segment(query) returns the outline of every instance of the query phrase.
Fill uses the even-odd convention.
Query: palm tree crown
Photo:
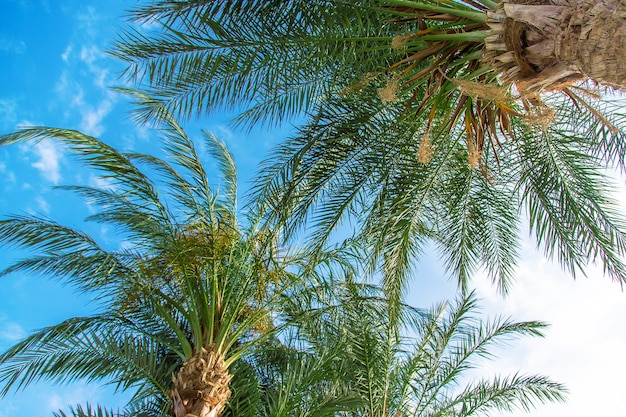
[[[511,376],[477,377],[471,375],[483,362],[493,358],[493,350],[497,345],[522,336],[541,336],[545,324],[540,322],[514,322],[501,317],[487,322],[477,316],[478,303],[474,294],[460,296],[455,301],[439,304],[426,311],[402,305],[399,320],[390,320],[388,301],[383,295],[380,288],[348,280],[329,285],[312,286],[305,291],[290,298],[290,307],[287,311],[306,320],[297,322],[296,333],[301,351],[323,358],[328,350],[342,352],[337,358],[328,364],[327,375],[337,375],[349,385],[351,391],[361,400],[345,415],[382,417],[399,416],[466,416],[481,415],[494,411],[511,411],[517,408],[528,410],[542,402],[563,400],[564,387],[542,376],[516,374]]]
[[[464,288],[474,271],[484,267],[504,292],[508,289],[519,253],[520,213],[528,218],[531,232],[548,257],[556,258],[573,275],[591,261],[600,261],[608,275],[619,281],[626,279],[624,222],[618,214],[605,173],[607,165],[625,172],[624,117],[584,79],[623,89],[624,72],[620,55],[626,48],[602,48],[602,59],[590,63],[583,52],[578,60],[570,51],[593,47],[608,34],[599,28],[604,17],[623,14],[623,4],[610,0],[599,2],[564,0],[497,3],[489,0],[439,2],[427,0],[299,1],[156,1],[131,12],[134,20],[155,22],[161,29],[148,34],[129,30],[114,47],[113,53],[128,63],[128,75],[144,84],[167,108],[186,117],[220,108],[243,110],[234,122],[247,127],[259,122],[277,123],[305,111],[309,116],[304,126],[269,158],[255,189],[270,222],[282,228],[288,238],[306,224],[314,246],[320,248],[347,218],[357,223],[357,237],[370,244],[373,265],[381,265],[388,294],[401,294],[412,263],[425,245],[435,242],[448,268]],[[617,22],[606,26],[620,43],[624,29]],[[142,114],[147,118],[154,116],[154,107],[146,106]],[[584,32],[589,42],[576,38],[573,31]],[[618,77],[607,75],[616,69]]]
[[[14,216],[0,221],[0,242],[32,250],[30,257],[17,261],[2,271],[2,275],[20,271],[41,273],[61,279],[83,291],[92,292],[102,303],[100,311],[92,317],[77,317],[34,333],[0,356],[0,395],[41,379],[67,383],[76,379],[105,380],[122,389],[136,389],[124,415],[162,416],[169,413],[176,417],[187,415],[218,416],[231,395],[232,367],[256,342],[271,335],[275,328],[270,314],[277,297],[293,282],[293,276],[284,269],[289,255],[273,256],[267,252],[266,235],[258,227],[258,222],[250,215],[243,228],[237,216],[236,168],[224,143],[205,133],[206,147],[218,163],[221,174],[220,194],[215,191],[191,140],[173,118],[163,118],[160,127],[167,160],[146,154],[119,152],[99,140],[76,131],[48,128],[30,128],[0,137],[0,145],[53,138],[65,145],[87,166],[97,171],[104,185],[61,187],[84,197],[97,211],[86,220],[113,226],[123,234],[124,244],[119,250],[107,250],[86,233],[38,216]],[[104,410],[81,408],[73,411],[77,415]],[[158,181],[150,179],[146,173],[159,174]]]

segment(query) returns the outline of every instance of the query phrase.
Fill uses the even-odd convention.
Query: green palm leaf
[[[42,273],[73,285],[98,299],[103,313],[87,318],[76,318],[36,332],[0,356],[0,396],[43,379],[63,384],[77,380],[100,381],[115,384],[118,390],[135,390],[124,412],[139,415],[164,415],[173,409],[179,414],[178,396],[188,394],[176,384],[188,364],[204,360],[203,355],[213,354],[218,358],[219,372],[224,373],[260,341],[271,337],[282,325],[274,325],[272,313],[278,300],[297,280],[297,276],[287,270],[291,255],[283,252],[278,259],[264,250],[268,232],[261,231],[253,214],[243,226],[237,223],[236,167],[227,147],[214,137],[207,136],[210,153],[218,163],[222,187],[215,190],[192,142],[177,122],[164,111],[158,129],[162,135],[166,159],[136,153],[124,154],[96,139],[74,131],[48,128],[32,128],[0,137],[0,145],[54,138],[64,145],[87,167],[95,170],[104,181],[98,186],[65,186],[61,188],[85,199],[95,211],[85,221],[115,226],[125,241],[124,249],[105,250],[89,234],[37,216],[16,216],[0,221],[0,242],[28,250],[26,258],[15,261],[3,271],[3,275],[21,271]],[[109,413],[104,408],[84,409],[71,410],[75,415]],[[152,180],[145,172],[157,173],[160,181]],[[148,100],[143,94],[135,93],[136,98]]]
[[[569,4],[541,5],[490,1],[382,0],[350,2],[303,1],[239,1],[165,1],[135,8],[132,19],[160,24],[160,29],[147,35],[133,30],[123,34],[112,52],[127,63],[128,75],[158,97],[143,109],[144,121],[166,109],[187,117],[219,109],[234,109],[241,113],[234,121],[248,127],[257,123],[278,123],[306,112],[306,121],[294,138],[283,144],[265,164],[254,193],[270,222],[289,238],[306,228],[313,247],[321,249],[345,223],[353,223],[357,236],[369,244],[373,264],[383,275],[388,294],[398,300],[407,286],[407,279],[424,246],[432,242],[440,248],[445,265],[463,289],[477,269],[484,269],[504,293],[510,285],[519,251],[520,214],[528,210],[531,226],[540,246],[572,272],[597,257],[612,278],[624,280],[622,221],[603,192],[590,192],[601,180],[600,171],[608,165],[624,169],[624,118],[614,105],[605,108],[584,83],[575,83],[588,77],[591,69],[562,68],[558,51],[548,50],[549,39],[570,39],[568,34],[554,31],[572,29],[568,16],[591,30],[600,23],[583,12],[590,5],[581,1],[579,18],[568,12]],[[591,159],[555,154],[577,141],[576,149]],[[595,81],[623,88],[623,74],[612,81],[600,74]],[[581,236],[580,242],[568,242],[568,237]],[[606,57],[609,62],[620,62],[621,57]]]
[[[562,401],[565,390],[563,386],[539,375],[496,376],[490,379],[472,379],[472,373],[494,357],[494,348],[526,336],[542,336],[546,324],[539,322],[515,322],[505,318],[486,320],[480,318],[478,301],[473,293],[459,297],[454,302],[442,303],[425,312],[401,304],[400,320],[392,319],[388,307],[391,300],[381,297],[383,289],[346,281],[330,286],[319,285],[307,288],[293,296],[286,310],[308,310],[309,314],[300,316],[295,332],[298,348],[322,358],[328,350],[341,352],[325,373],[342,378],[362,400],[347,414],[379,416],[398,415],[461,416],[480,415],[492,411],[511,411],[517,408],[529,410],[544,402]],[[404,325],[407,332],[400,331]]]

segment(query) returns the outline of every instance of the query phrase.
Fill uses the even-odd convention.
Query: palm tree
[[[450,397],[446,389],[470,363],[472,357],[485,355],[491,342],[514,334],[539,334],[542,324],[501,322],[477,327],[465,316],[474,307],[471,297],[459,302],[446,320],[439,309],[427,316],[408,308],[402,310],[401,321],[385,320],[388,302],[375,287],[338,282],[338,274],[356,275],[355,264],[346,254],[349,244],[318,259],[266,256],[267,238],[251,217],[247,231],[240,228],[236,208],[236,171],[231,155],[221,142],[206,134],[206,145],[221,167],[220,195],[214,191],[191,140],[172,118],[165,118],[161,127],[165,152],[173,162],[147,154],[121,153],[99,140],[75,131],[50,128],[31,128],[0,137],[0,145],[55,138],[68,147],[85,165],[98,171],[102,185],[61,187],[83,196],[98,209],[86,220],[117,226],[127,240],[121,249],[109,251],[88,234],[36,216],[16,216],[0,221],[0,241],[34,251],[32,255],[11,265],[1,273],[37,272],[63,280],[82,291],[91,292],[101,301],[101,310],[92,317],[78,317],[38,331],[0,355],[0,396],[45,378],[60,383],[83,379],[90,381],[105,380],[124,390],[133,388],[136,392],[121,414],[90,404],[69,409],[73,417],[154,416],[283,416],[388,415],[392,409],[413,412],[455,412],[468,416],[491,407],[506,409],[516,403],[528,408],[539,401],[560,399],[562,387],[542,377],[513,377],[478,383]],[[412,323],[421,334],[414,354],[406,355],[397,323]],[[311,277],[303,282],[284,269],[286,265]],[[277,328],[292,330],[278,338],[274,337]],[[159,181],[152,181],[144,171],[160,174]],[[426,402],[414,403],[416,398],[429,398]],[[287,311],[279,318],[276,311]],[[55,415],[68,416],[64,410]]]
[[[516,374],[511,376],[479,377],[476,372],[486,361],[493,358],[493,350],[499,344],[523,336],[540,336],[546,324],[539,322],[516,322],[503,318],[486,321],[479,318],[477,300],[473,293],[460,297],[453,302],[441,303],[426,311],[403,305],[400,321],[389,320],[388,303],[380,288],[347,280],[331,286],[321,284],[291,298],[291,312],[307,319],[297,325],[296,332],[302,350],[322,358],[329,347],[342,352],[328,367],[327,374],[346,381],[360,401],[345,416],[367,416],[380,417],[403,416],[467,416],[480,415],[494,411],[509,412],[517,408],[528,410],[543,402],[563,400],[564,387],[542,376]]]
[[[277,299],[296,278],[284,269],[291,256],[287,253],[268,253],[267,234],[260,230],[254,216],[247,216],[242,227],[237,215],[236,169],[231,155],[222,142],[205,132],[205,143],[210,155],[217,161],[221,176],[217,193],[191,140],[172,117],[164,117],[159,125],[167,160],[146,154],[120,152],[99,140],[76,131],[41,127],[28,128],[0,137],[0,147],[17,142],[57,139],[85,165],[94,170],[103,181],[98,185],[60,187],[80,195],[96,210],[86,221],[114,226],[124,243],[117,249],[108,249],[87,233],[35,215],[14,216],[0,221],[0,242],[28,250],[29,256],[15,262],[0,273],[5,275],[17,272],[39,273],[58,279],[94,296],[101,303],[98,313],[90,317],[77,317],[35,332],[0,355],[0,396],[42,379],[63,383],[79,379],[108,381],[122,390],[134,388],[135,392],[123,415],[184,417],[190,415],[206,417],[220,415],[231,395],[231,386],[245,396],[246,368],[240,361],[255,344],[272,335],[276,328],[271,314]],[[73,415],[109,415],[103,408],[89,406],[72,410]],[[146,172],[159,175],[151,180]]]
[[[156,0],[129,12],[133,21],[157,23],[162,32],[126,31],[111,52],[128,63],[127,74],[135,80],[147,76],[154,94],[167,102],[169,108],[183,115],[191,115],[218,107],[252,106],[241,117],[249,123],[265,120],[278,121],[308,109],[324,95],[346,91],[345,81],[357,81],[350,88],[360,88],[382,73],[392,75],[391,80],[413,91],[427,83],[434,95],[458,89],[488,96],[493,93],[505,102],[506,92],[499,88],[513,82],[526,105],[536,106],[539,92],[553,90],[565,91],[575,101],[579,100],[568,88],[576,81],[586,79],[624,90],[624,50],[621,46],[626,32],[623,21],[624,5],[618,0],[513,0],[500,2],[489,0],[460,0],[445,2],[434,0],[368,0],[349,2],[291,0],[287,1],[227,0],[217,2],[190,0]],[[502,117],[514,115],[506,109],[500,109]],[[492,85],[488,87],[475,86],[472,80]],[[383,95],[392,96],[393,85]]]
[[[346,219],[356,222],[357,237],[371,245],[373,266],[381,261],[386,291],[399,299],[413,262],[426,245],[435,242],[447,267],[464,289],[473,272],[484,267],[503,292],[508,289],[519,253],[520,215],[525,210],[531,232],[548,257],[555,258],[574,275],[589,262],[600,261],[609,277],[622,282],[626,279],[624,225],[610,192],[605,167],[615,167],[626,173],[625,121],[617,106],[602,97],[592,83],[624,89],[623,2],[578,0],[530,1],[455,0],[271,1],[160,1],[135,8],[130,14],[136,21],[153,23],[150,33],[130,30],[122,34],[112,53],[126,61],[128,77],[141,82],[165,107],[185,117],[224,108],[240,110],[235,122],[247,128],[259,122],[278,123],[305,112],[309,116],[304,126],[269,158],[254,192],[267,210],[267,221],[281,227],[287,239],[307,224],[313,247],[321,248]],[[154,107],[147,105],[142,113],[146,120],[155,115]]]

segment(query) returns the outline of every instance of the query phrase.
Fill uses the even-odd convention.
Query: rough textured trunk
[[[486,39],[484,61],[501,73],[504,80],[516,83],[521,93],[533,94],[545,91],[562,89],[579,80],[589,79],[604,85],[626,90],[626,0],[524,0],[504,2],[497,11],[488,13],[488,22],[493,34]]]
[[[229,383],[232,377],[224,365],[224,357],[213,351],[212,346],[207,349],[203,349],[184,363],[177,375],[173,376],[173,387],[170,393],[173,403],[172,416],[177,417],[217,417],[223,410],[231,394]]]

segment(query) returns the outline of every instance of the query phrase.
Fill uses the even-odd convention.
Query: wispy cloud
[[[47,214],[50,212],[50,206],[48,202],[42,196],[38,196],[35,200],[40,211]]]
[[[4,99],[0,99],[0,126],[4,129],[13,129],[17,120],[17,104],[14,100]]]
[[[13,343],[20,340],[26,336],[26,332],[24,328],[19,324],[13,321],[7,320],[6,316],[0,316],[0,344],[4,344],[3,342]]]
[[[221,140],[227,142],[231,142],[235,136],[233,132],[230,128],[225,125],[215,125],[210,129],[210,133],[217,137]]]
[[[81,46],[79,54],[73,54],[74,46],[70,43],[61,57],[67,65],[55,87],[60,99],[70,104],[69,108],[76,110],[80,113],[79,129],[85,133],[94,136],[100,136],[105,130],[103,120],[112,110],[116,99],[115,95],[109,90],[108,85],[112,82],[109,78],[109,70],[100,63],[106,56],[99,47],[94,44],[85,44]],[[91,78],[91,82],[97,89],[89,88],[84,79],[87,73]],[[77,60],[71,57],[78,56]]]
[[[96,60],[100,58],[104,55],[96,45],[82,45],[80,55],[80,60],[88,65],[93,65]]]
[[[17,182],[15,173],[4,166],[0,164],[0,184],[2,184],[0,195],[0,203],[5,204],[11,201],[11,199],[6,197],[9,197],[9,192],[13,190]]]
[[[81,131],[89,135],[96,136],[100,136],[105,130],[102,124],[103,120],[110,112],[112,108],[112,101],[107,99],[101,101],[96,108],[86,109],[81,110],[82,119],[81,120],[80,127]]]
[[[79,404],[93,403],[97,403],[100,397],[98,387],[93,385],[89,385],[85,383],[75,383],[70,386],[56,389],[54,393],[47,396],[46,401],[48,412],[53,412],[62,409],[66,409],[70,406],[75,406]]]
[[[67,62],[73,49],[73,45],[71,44],[69,44],[61,55],[62,60]]]
[[[104,59],[106,56],[100,48],[94,44],[86,44],[81,46],[80,57],[80,61],[84,63],[88,68],[90,72],[94,75],[93,83],[102,90],[107,88],[109,70],[97,64],[97,61]]]
[[[68,71],[64,70],[61,75],[55,86],[55,90],[59,95],[62,101],[68,102],[74,108],[80,107],[84,106],[84,90],[81,85],[70,76]]]
[[[95,37],[98,27],[98,23],[100,19],[94,7],[88,7],[80,10],[76,15],[76,19],[78,23],[78,30],[86,36],[89,37]]]
[[[38,170],[44,178],[55,184],[58,184],[61,178],[59,161],[62,157],[61,151],[60,151],[53,141],[47,140],[38,143],[33,149],[39,158],[37,162],[32,163],[31,166]]]
[[[24,54],[27,50],[27,46],[25,42],[21,40],[10,39],[4,36],[0,36],[0,51],[12,53],[17,54]]]
[[[113,190],[115,189],[115,187],[112,180],[107,178],[103,178],[92,174],[89,177],[88,182],[89,186],[102,189]]]

